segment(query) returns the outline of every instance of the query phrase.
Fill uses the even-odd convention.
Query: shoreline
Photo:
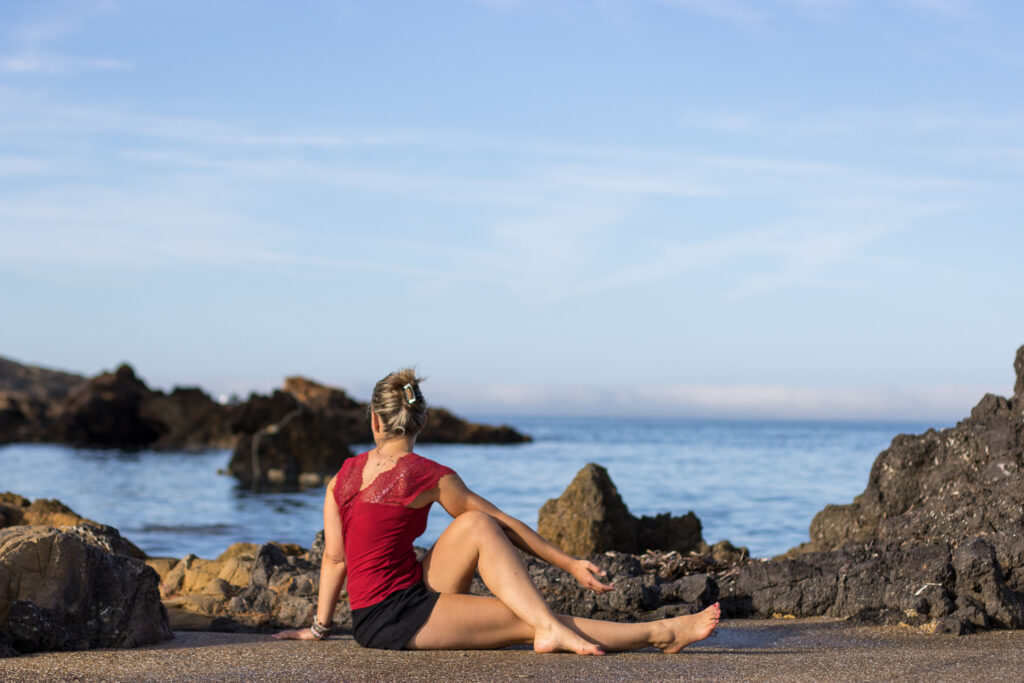
[[[394,652],[361,648],[347,635],[332,635],[327,642],[275,641],[266,635],[176,630],[174,640],[134,649],[36,653],[0,661],[0,679],[52,681],[63,680],[94,681],[202,680],[295,681],[337,680],[358,681],[407,680],[484,681],[522,679],[555,680],[689,680],[832,681],[896,679],[909,681],[1012,680],[1024,669],[1024,631],[991,631],[963,637],[924,635],[907,628],[863,626],[836,619],[726,619],[712,637],[673,656],[649,649],[584,658],[566,654],[539,655],[526,648],[485,651]]]

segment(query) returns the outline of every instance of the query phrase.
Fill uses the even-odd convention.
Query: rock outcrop
[[[611,551],[636,554],[649,549],[672,550],[682,553],[708,548],[702,538],[701,522],[692,511],[678,518],[666,513],[651,517],[635,517],[630,513],[605,469],[599,465],[590,463],[580,470],[560,498],[548,500],[540,510],[538,518],[538,532],[552,543],[571,555],[586,555]]]
[[[365,422],[365,409],[340,390],[323,387],[307,380],[297,381],[291,377],[286,383],[286,391],[277,391],[270,396],[253,396],[242,407],[232,427],[239,435],[227,471],[239,479],[242,484],[253,488],[319,486],[337,472],[344,459],[352,455],[348,446],[362,429],[361,422]],[[296,393],[287,391],[290,386]]]
[[[933,631],[960,633],[987,627],[1024,628],[1024,349],[1017,351],[1015,394],[1011,400],[988,394],[957,427],[915,436],[900,435],[875,459],[866,488],[850,505],[829,505],[812,520],[809,542],[776,561],[744,568],[719,586],[727,614],[764,616],[777,612],[806,616],[823,615],[867,619],[883,623],[903,622]]]
[[[10,655],[46,650],[71,650],[101,647],[132,647],[173,638],[164,608],[159,599],[157,574],[140,560],[108,551],[124,539],[111,527],[78,526],[62,530],[51,527],[20,525],[0,530],[0,649]]]
[[[303,377],[288,377],[283,389],[266,396],[253,394],[245,403],[222,405],[197,388],[176,388],[169,393],[150,389],[127,364],[90,379],[23,365],[0,358],[0,442],[48,442],[95,448],[172,450],[233,449],[233,455],[227,470],[252,489],[320,486],[351,453],[348,445],[372,443],[366,404],[349,397],[343,390],[325,386]],[[420,442],[475,443],[519,443],[530,439],[510,427],[476,424],[460,418],[442,408],[431,408]]]
[[[267,397],[254,396],[241,406],[231,428],[239,437],[227,470],[245,485],[256,488],[318,487],[337,472],[343,460],[352,455],[349,445],[372,443],[366,404],[355,400],[339,389],[322,385],[303,377],[291,377],[285,380],[284,389]],[[513,443],[527,441],[527,437],[506,426],[481,425],[458,418],[445,409],[431,407],[428,413],[427,423],[419,437],[419,442],[496,443]]]

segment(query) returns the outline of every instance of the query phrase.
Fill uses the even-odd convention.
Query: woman
[[[412,453],[416,438],[428,416],[418,379],[410,368],[390,374],[375,385],[370,405],[370,418],[376,448],[346,461],[328,486],[324,504],[325,551],[321,570],[318,609],[310,628],[280,632],[274,638],[321,639],[326,636],[342,586],[347,578],[355,639],[363,646],[393,649],[488,649],[530,643],[537,652],[567,651],[587,655],[652,646],[672,653],[711,634],[719,622],[720,610],[716,604],[697,614],[644,623],[616,623],[553,614],[533,584],[515,546],[566,571],[585,587],[601,594],[614,588],[596,578],[605,573],[589,561],[570,557],[523,524],[468,489],[455,471]],[[411,543],[425,530],[428,508],[436,501],[455,519],[419,563]],[[496,597],[473,596],[467,593],[475,570]]]

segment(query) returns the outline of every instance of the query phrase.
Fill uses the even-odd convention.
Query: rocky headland
[[[197,387],[177,387],[168,393],[150,389],[127,363],[92,378],[25,365],[0,357],[0,444],[16,442],[58,443],[78,447],[168,451],[230,449],[234,453],[226,470],[252,489],[320,486],[325,478],[334,475],[343,459],[352,455],[349,445],[371,443],[366,403],[355,400],[344,391],[301,377],[287,377],[283,388],[268,395],[252,394],[244,403],[220,404]],[[476,424],[463,419],[442,408],[431,408],[421,442],[516,444],[530,439],[510,427]]]

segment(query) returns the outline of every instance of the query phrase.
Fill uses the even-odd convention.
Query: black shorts
[[[440,594],[427,589],[421,581],[410,587],[398,590],[390,594],[382,601],[370,606],[352,610],[354,639],[363,647],[398,650],[402,649],[426,621],[438,599]]]

